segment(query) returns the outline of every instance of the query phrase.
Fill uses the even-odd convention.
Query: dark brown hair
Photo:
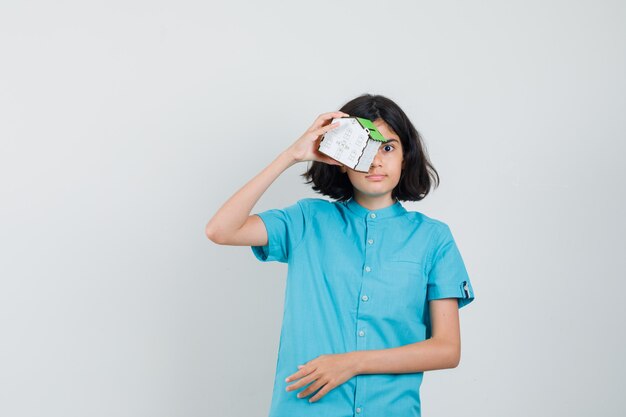
[[[392,198],[404,201],[420,201],[430,192],[431,186],[437,187],[439,183],[439,176],[430,161],[420,135],[405,113],[395,102],[388,98],[380,95],[363,94],[344,104],[339,110],[353,116],[364,118],[374,121],[381,118],[400,138],[403,150],[404,165],[398,185],[392,190]],[[353,196],[353,187],[346,173],[342,173],[339,166],[313,161],[309,169],[301,175],[307,179],[306,184],[313,183],[312,190],[340,201],[345,201]]]

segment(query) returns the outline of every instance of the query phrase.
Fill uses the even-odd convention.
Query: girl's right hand
[[[321,114],[300,138],[295,141],[287,150],[297,162],[312,161],[318,161],[333,165],[337,165],[341,166],[342,164],[334,159],[322,153],[318,150],[322,135],[328,131],[339,126],[339,122],[331,123],[332,119],[348,116],[348,114],[338,111]]]

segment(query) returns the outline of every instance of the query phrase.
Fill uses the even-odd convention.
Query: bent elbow
[[[459,366],[461,356],[460,347],[458,346],[452,346],[450,350],[449,361],[449,367],[451,368],[455,368]]]
[[[458,357],[453,358],[455,359],[451,362],[451,364],[450,368],[457,368],[460,363],[460,357],[456,356]]]
[[[206,237],[214,243],[218,244],[222,244],[220,242],[220,239],[217,233],[212,229],[207,226],[206,228],[205,226],[205,233]]]

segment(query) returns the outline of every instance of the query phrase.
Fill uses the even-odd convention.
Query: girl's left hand
[[[303,365],[298,365],[299,371],[287,377],[286,382],[289,382],[300,379],[295,383],[289,386],[285,389],[289,391],[295,390],[311,383],[307,388],[298,394],[298,398],[303,398],[320,389],[308,402],[314,402],[318,400],[334,388],[342,384],[351,378],[356,375],[356,364],[354,356],[350,352],[339,354],[329,354],[321,355]]]

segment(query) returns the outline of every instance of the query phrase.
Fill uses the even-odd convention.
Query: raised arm
[[[338,123],[330,123],[333,118],[349,115],[342,112],[329,112],[319,116],[304,134],[289,147],[278,155],[271,163],[227,200],[208,222],[205,228],[205,234],[214,243],[226,245],[253,246],[267,245],[267,232],[262,221],[257,215],[249,215],[256,203],[273,182],[287,169],[298,162],[302,162],[311,160],[340,165],[340,163],[318,151],[319,143],[323,134],[339,125]]]

